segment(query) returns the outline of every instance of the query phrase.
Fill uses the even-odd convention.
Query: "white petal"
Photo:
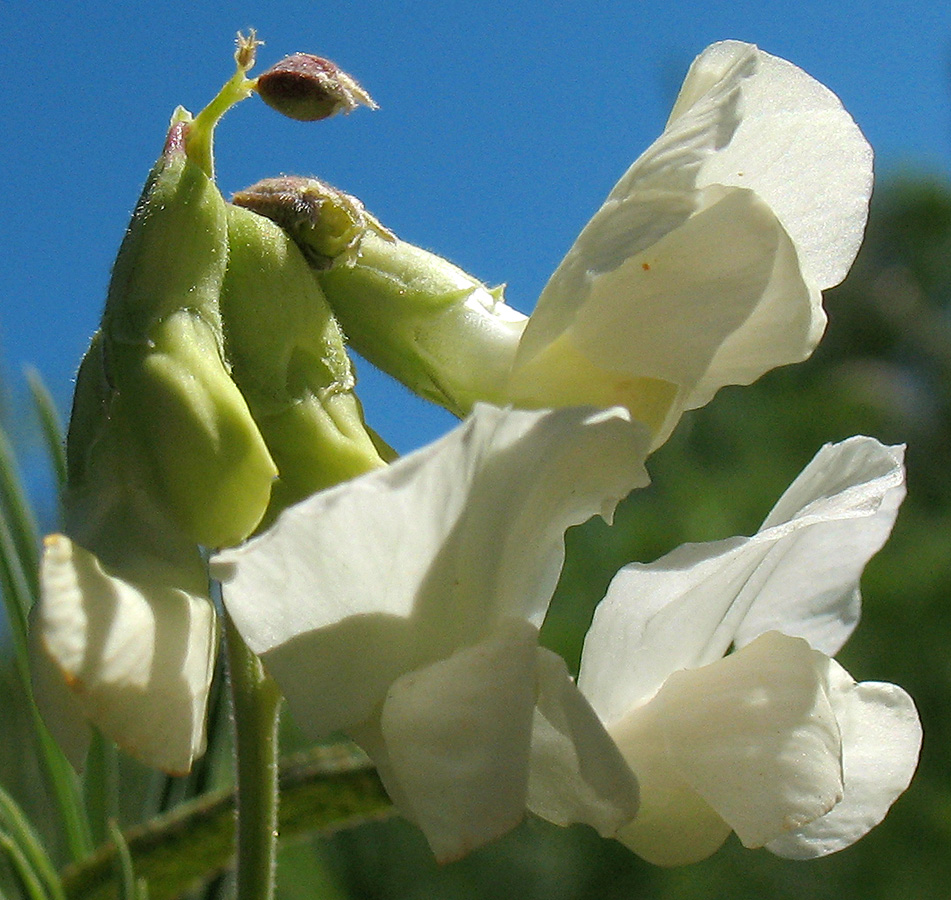
[[[871,438],[859,436],[824,446],[783,495],[764,522],[758,538],[778,542],[770,557],[774,568],[738,628],[733,641],[740,647],[768,629],[807,639],[813,647],[831,656],[844,644],[857,623],[860,609],[859,579],[866,564],[888,539],[905,493],[903,446],[888,447]]]
[[[636,779],[594,711],[572,681],[563,660],[549,651],[539,648],[539,696],[534,718],[528,806],[532,812],[556,824],[565,826],[577,822],[589,824],[605,837],[610,837],[636,814],[638,806],[638,787]]]
[[[666,438],[683,409],[704,405],[722,385],[749,383],[771,368],[807,358],[826,325],[819,292],[843,278],[861,241],[871,183],[871,149],[834,95],[800,70],[747,44],[727,42],[712,46],[694,62],[663,135],[629,169],[575,243],[543,291],[520,342],[508,395],[517,403],[539,405],[582,402],[623,404],[656,432],[656,445]],[[758,213],[722,206],[719,217],[708,213],[740,188],[754,192]]]
[[[758,847],[827,813],[842,797],[841,745],[838,725],[824,684],[825,658],[802,640],[770,632],[736,653],[701,669],[674,673],[653,701],[665,708],[664,727],[668,756],[685,780],[718,812],[748,847]]]
[[[704,859],[716,851],[729,836],[731,829],[671,763],[665,738],[664,721],[668,709],[661,704],[652,702],[637,710],[610,731],[620,750],[637,777],[640,790],[640,806],[637,816],[618,831],[616,838],[641,857],[656,865],[684,865]]]
[[[635,416],[646,418],[638,394],[646,392],[652,406],[656,380],[675,386],[673,407],[660,422],[647,420],[662,441],[683,409],[704,404],[721,385],[750,382],[771,367],[805,359],[821,335],[819,296],[801,280],[793,246],[770,210],[754,193],[740,189],[710,188],[697,198],[699,209],[692,217],[646,249],[626,257],[621,253],[600,269],[589,259],[581,308],[567,329],[532,357],[520,349],[509,390],[516,402],[540,404],[551,385],[559,386],[559,369],[578,369],[575,357],[579,355],[600,371],[609,374],[617,385],[616,402],[627,405]],[[578,402],[592,380],[583,369],[576,372],[576,382],[563,378],[574,393],[556,400]],[[598,402],[604,385],[594,381]],[[536,312],[525,331],[530,336]]]
[[[176,774],[187,772],[194,758],[204,752],[206,704],[216,646],[213,607],[209,599],[170,585],[167,561],[156,561],[155,580],[145,580],[146,564],[140,557],[133,566],[144,580],[125,580],[107,571],[95,556],[60,534],[47,538],[41,568],[41,596],[32,617],[36,645],[55,664],[86,717],[125,750],[146,763]],[[181,581],[194,582],[194,573],[185,568]]]
[[[842,796],[839,730],[825,687],[823,657],[801,640],[771,632],[737,653],[703,668],[674,673],[648,705],[635,710],[609,730],[638,779],[641,789],[641,809],[634,821],[620,831],[618,838],[647,859],[667,866],[700,860],[716,850],[732,827],[746,846],[757,847],[828,812]]]
[[[732,644],[743,646],[767,630],[775,630],[807,639],[813,647],[831,655],[841,646],[856,624],[859,611],[858,579],[864,566],[888,536],[904,493],[901,448],[888,448],[869,438],[858,437],[823,449],[781,498],[759,533],[752,537],[682,546],[653,563],[630,565],[619,571],[597,609],[586,639],[578,683],[605,723],[611,723],[653,695],[672,671],[704,665],[721,657]]]
[[[922,735],[920,722],[913,701],[903,690],[891,684],[866,682],[856,684],[840,665],[829,659],[830,697],[842,735],[844,780],[844,798],[833,810],[803,828],[777,838],[766,845],[769,850],[781,856],[798,859],[813,858],[837,851],[854,843],[882,820],[892,804],[907,787],[916,768]]]
[[[740,84],[755,69],[755,52],[752,48],[746,59],[739,60],[698,98],[690,115],[670,123],[664,133],[629,168],[583,231],[547,284],[537,304],[519,346],[519,362],[532,358],[568,328],[587,301],[590,281],[600,275],[611,272],[683,224],[701,205],[695,189],[700,167],[708,156],[730,139],[738,124],[737,106]]]
[[[43,603],[36,603],[31,610],[29,640],[30,668],[33,696],[45,724],[53,737],[75,770],[82,772],[91,738],[91,729],[78,699],[70,689],[62,671],[54,660],[46,651],[40,635],[40,627],[36,621]]]
[[[317,495],[286,511],[268,532],[238,549],[221,553],[213,561],[213,573],[223,580],[224,602],[250,648],[263,657],[305,726],[319,734],[366,720],[393,678],[483,639],[503,617],[513,616],[540,623],[561,570],[564,530],[598,512],[609,515],[620,498],[648,480],[643,465],[648,436],[619,410],[591,414],[591,410],[565,409],[550,413],[514,411],[479,405],[471,417],[442,440],[391,465]],[[329,689],[313,690],[313,683],[329,684]]]
[[[714,184],[743,186],[755,190],[771,207],[795,243],[806,280],[823,290],[843,280],[862,241],[872,183],[872,150],[853,121],[832,92],[791,63],[758,50],[755,72],[740,83],[740,122],[728,143],[718,152],[707,156],[697,180],[698,187]],[[696,60],[687,76],[674,115],[701,90],[708,90],[711,72],[731,71],[736,64],[749,58],[751,45],[731,41],[713,45]]]
[[[744,537],[724,541],[683,545],[650,565],[631,564],[620,570],[612,581],[604,599],[598,604],[585,640],[578,679],[579,687],[609,728],[632,709],[648,701],[675,670],[705,665],[722,657],[731,644],[736,625],[731,610],[738,606],[745,610],[758,587],[757,570],[769,548]]]
[[[440,661],[400,677],[389,690],[382,709],[381,730],[388,757],[388,771],[399,786],[393,795],[403,799],[405,814],[423,830],[438,861],[454,860],[507,832],[522,819],[525,809],[532,716],[535,701],[536,629],[526,622],[508,621],[489,638]]]

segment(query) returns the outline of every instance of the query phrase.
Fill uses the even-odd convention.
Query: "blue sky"
[[[332,58],[361,81],[382,107],[317,124],[291,123],[252,99],[230,112],[217,133],[218,178],[226,195],[263,177],[286,172],[316,175],[362,198],[369,209],[404,239],[436,250],[490,284],[506,282],[509,301],[526,312],[575,236],[625,169],[659,132],[688,62],[708,44],[724,38],[747,40],[796,63],[837,92],[876,148],[879,174],[908,167],[946,174],[951,166],[951,4],[869,1],[861,5],[803,0],[797,4],[740,2],[535,2],[369,2],[196,3],[36,2],[0,0],[1,33],[3,189],[0,193],[5,282],[0,308],[0,358],[8,385],[21,392],[20,371],[28,363],[39,367],[62,405],[68,404],[73,373],[100,314],[113,257],[144,178],[160,149],[170,114],[178,103],[197,113],[230,74],[233,35],[252,25],[263,40],[259,71],[291,51],[306,50]],[[453,421],[362,367],[360,388],[371,422],[403,451],[434,437]]]

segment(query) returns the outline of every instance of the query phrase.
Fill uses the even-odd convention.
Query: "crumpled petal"
[[[770,368],[807,358],[826,325],[819,292],[842,279],[857,251],[864,227],[871,184],[871,150],[835,96],[796,67],[745,44],[728,42],[710,47],[692,66],[664,134],[632,165],[578,239],[544,289],[519,344],[508,393],[516,403],[543,405],[554,389],[558,402],[580,402],[588,391],[598,403],[611,396],[655,430],[655,446],[665,439],[684,409],[704,405],[722,385],[750,383]]]
[[[40,572],[41,596],[31,615],[32,639],[41,673],[34,686],[37,702],[52,725],[63,711],[64,694],[55,677],[68,689],[84,715],[125,750],[147,764],[175,774],[185,773],[204,750],[206,705],[216,649],[215,615],[210,599],[170,585],[165,564],[158,562],[155,580],[125,580],[106,569],[96,556],[61,534],[47,537]],[[64,733],[75,762],[83,746]],[[143,559],[136,561],[139,574],[145,574]]]
[[[401,811],[423,830],[438,861],[445,862],[462,857],[513,828],[524,817],[532,715],[535,702],[535,671],[538,629],[524,621],[510,620],[484,641],[398,678],[392,685],[383,704],[380,726],[388,763],[380,770],[391,796],[402,799]]]
[[[549,821],[564,826],[577,822],[589,824],[605,837],[611,837],[636,814],[639,803],[639,791],[637,781],[614,742],[570,677],[563,659],[550,651],[539,648],[539,692],[533,725],[530,774],[528,790],[528,809]]]
[[[714,851],[726,835],[710,812],[736,832],[746,847],[757,847],[828,812],[842,797],[840,730],[825,685],[826,658],[799,639],[771,632],[734,654],[701,668],[674,672],[652,701],[612,727],[611,732],[642,786],[642,809],[639,815],[618,837],[645,858],[668,865],[695,861]]]
[[[800,829],[781,836],[767,843],[767,849],[783,857],[801,859],[819,857],[847,847],[863,836],[883,819],[891,805],[908,786],[916,768],[922,735],[921,725],[912,699],[900,688],[892,684],[871,682],[856,684],[846,671],[833,660],[828,660],[829,694],[842,736],[844,797],[830,812]]]
[[[651,564],[632,564],[619,571],[597,609],[585,642],[578,685],[608,725],[655,693],[671,673],[680,668],[695,668],[720,658],[732,645],[743,646],[770,629],[807,639],[813,647],[831,656],[844,642],[859,620],[859,578],[866,563],[882,546],[891,529],[904,493],[903,447],[884,447],[872,438],[858,437],[824,447],[785,493],[754,537],[684,545]]]
[[[212,573],[223,581],[224,603],[251,650],[262,656],[302,725],[316,736],[367,720],[395,678],[484,640],[501,620],[514,616],[540,625],[561,570],[564,530],[598,512],[609,516],[620,498],[648,480],[643,465],[648,435],[620,410],[563,409],[552,413],[516,411],[479,406],[469,419],[443,439],[391,465],[318,494],[284,512],[269,531],[239,548],[223,552],[212,559]]]

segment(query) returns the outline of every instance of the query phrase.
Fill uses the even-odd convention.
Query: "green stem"
[[[202,169],[209,178],[214,178],[213,145],[213,134],[215,126],[227,110],[237,103],[246,98],[254,91],[256,81],[245,77],[248,71],[253,65],[257,43],[253,29],[248,37],[239,34],[237,39],[236,70],[233,76],[222,88],[216,96],[192,121],[186,140],[186,152],[189,158]]]
[[[235,792],[229,787],[202,795],[125,832],[136,876],[148,880],[150,900],[177,900],[197,885],[226,871],[233,861],[235,826]],[[396,815],[371,762],[351,744],[316,747],[283,763],[280,776],[281,806],[279,816],[280,841],[290,844],[306,837],[327,836],[358,825]],[[66,900],[116,900],[117,846],[112,840],[62,873]]]
[[[278,787],[278,725],[281,696],[276,684],[264,671],[259,659],[250,650],[225,612],[227,649],[235,726],[235,747],[237,762],[237,900],[273,900],[277,839]]]

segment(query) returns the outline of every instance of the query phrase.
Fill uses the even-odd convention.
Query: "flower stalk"
[[[278,729],[281,695],[276,684],[265,672],[258,657],[250,651],[227,614],[225,620],[229,672],[234,714],[237,782],[237,900],[270,900],[274,896],[278,803]]]

